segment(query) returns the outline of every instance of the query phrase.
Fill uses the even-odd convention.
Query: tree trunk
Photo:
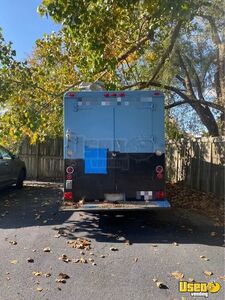
[[[195,110],[204,126],[206,127],[210,136],[219,136],[219,130],[218,125],[212,113],[208,107],[201,104],[196,101],[196,103],[190,103],[190,104],[194,110]]]

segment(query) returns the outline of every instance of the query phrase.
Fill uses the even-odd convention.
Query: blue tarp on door
[[[84,152],[85,160],[85,174],[107,174],[107,149],[105,148],[93,148],[85,147],[85,154]]]

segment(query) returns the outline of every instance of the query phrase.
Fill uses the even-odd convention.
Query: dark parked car
[[[26,168],[25,163],[21,160],[20,160],[18,156],[14,155],[9,151],[4,148],[4,147],[0,146],[0,187],[3,187],[15,184],[17,188],[22,188],[23,186],[23,182],[26,178]]]

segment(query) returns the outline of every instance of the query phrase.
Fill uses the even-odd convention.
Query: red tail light
[[[67,96],[70,97],[75,97],[75,93],[67,93]]]
[[[163,191],[157,191],[155,195],[155,198],[158,199],[164,199],[165,197],[165,192]]]
[[[119,96],[121,97],[125,97],[125,93],[120,93]]]
[[[64,200],[73,200],[73,193],[71,192],[64,192]]]

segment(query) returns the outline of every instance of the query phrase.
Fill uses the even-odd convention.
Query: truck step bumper
[[[105,202],[101,203],[86,203],[78,205],[79,204],[69,203],[62,203],[60,210],[65,211],[65,210],[80,211],[108,211],[115,210],[113,211],[122,210],[148,210],[163,209],[167,209],[171,207],[170,202],[166,199],[162,200],[156,201],[143,202],[145,201],[136,201],[131,203],[127,202],[119,203],[109,203]]]

